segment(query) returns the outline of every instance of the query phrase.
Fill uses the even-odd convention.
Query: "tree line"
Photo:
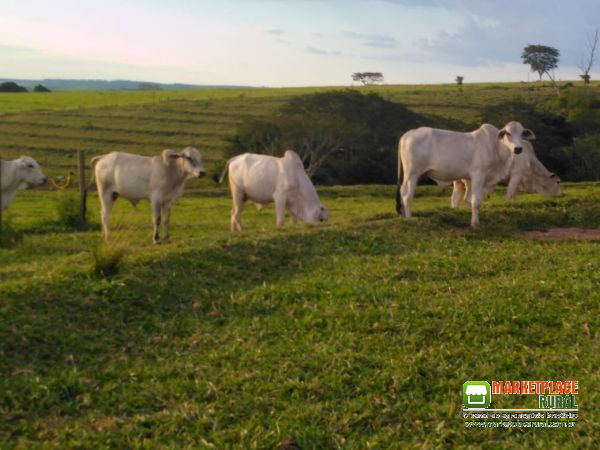
[[[451,123],[445,118],[419,115],[402,104],[387,100],[374,93],[363,94],[355,90],[342,90],[295,96],[267,118],[247,117],[233,136],[227,139],[226,158],[245,152],[251,152],[281,156],[286,149],[293,149],[299,154],[309,175],[315,182],[326,184],[396,183],[397,147],[399,137],[410,129],[422,126],[468,131],[479,125],[457,122]],[[482,108],[479,124],[490,123],[499,127],[512,120],[520,121],[536,132],[537,139],[534,143],[537,155],[547,168],[568,181],[600,180],[600,136],[596,133],[600,125],[600,99],[596,93],[584,92],[573,87],[564,89],[551,105],[542,107],[522,100],[509,100]]]
[[[0,83],[0,92],[21,93],[29,92],[25,87],[21,86],[14,82],[10,81],[11,82],[6,82]],[[35,86],[32,90],[34,92],[52,92],[48,88],[40,84]]]

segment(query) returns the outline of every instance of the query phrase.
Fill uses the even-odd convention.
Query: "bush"
[[[566,149],[570,162],[570,169],[565,178],[568,180],[585,181],[600,181],[600,136],[596,134],[592,135],[584,135],[583,137],[576,139],[573,145]]]
[[[115,275],[119,272],[123,259],[126,254],[126,247],[118,242],[110,241],[108,242],[102,242],[95,247],[93,251],[93,261],[92,272],[96,275],[104,277],[110,277]]]
[[[37,85],[33,88],[33,92],[45,93],[50,92],[51,92],[51,90],[44,86],[40,84],[38,85]]]
[[[64,189],[58,192],[57,207],[58,222],[66,228],[69,229],[79,229],[85,226],[85,220],[83,224],[80,219],[80,195],[78,191],[70,189]]]
[[[0,92],[13,92],[11,93],[20,92],[28,92],[27,89],[19,85],[18,85],[14,82],[2,82],[4,83],[0,83]]]
[[[10,218],[3,215],[2,220],[0,223],[0,248],[9,248],[13,247],[19,243],[23,240],[23,233],[15,229],[12,225]]]
[[[228,139],[226,158],[248,151],[267,154],[280,155],[287,149],[294,149],[303,160],[308,173],[315,181],[330,184],[376,183],[390,183],[396,181],[397,142],[402,133],[425,123],[425,119],[400,104],[389,101],[374,93],[364,94],[354,90],[346,90],[311,94],[293,97],[273,115],[266,119],[249,119],[242,123],[233,137]]]

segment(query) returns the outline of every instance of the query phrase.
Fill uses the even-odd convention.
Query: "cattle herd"
[[[411,205],[417,182],[422,175],[426,175],[441,185],[453,185],[451,205],[456,208],[463,197],[472,210],[471,226],[479,224],[479,210],[481,203],[499,183],[507,183],[507,198],[514,199],[518,190],[533,191],[549,196],[560,196],[560,181],[557,175],[548,171],[538,159],[529,141],[535,139],[534,133],[513,120],[500,130],[489,124],[485,124],[475,131],[468,133],[422,127],[406,132],[400,139],[398,147],[398,188],[396,198],[396,207],[398,214],[411,217]],[[101,207],[101,216],[104,239],[109,238],[109,219],[113,203],[120,196],[135,204],[144,198],[151,202],[154,243],[160,242],[159,225],[163,225],[163,241],[169,241],[168,229],[171,205],[182,196],[186,180],[206,175],[200,152],[191,146],[182,151],[164,150],[160,155],[149,157],[119,152],[113,152],[92,158],[91,163]],[[302,161],[294,151],[288,149],[281,158],[249,153],[242,154],[228,160],[219,181],[228,176],[233,205],[231,215],[231,231],[241,231],[241,213],[247,199],[261,207],[269,203],[275,202],[277,226],[283,226],[286,210],[294,222],[298,219],[308,223],[325,222],[330,214],[321,203],[314,187],[304,169]],[[9,207],[18,191],[32,185],[43,185],[47,180],[38,163],[30,157],[23,156],[13,161],[1,161],[1,205],[3,210]]]

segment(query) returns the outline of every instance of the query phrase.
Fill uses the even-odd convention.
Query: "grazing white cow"
[[[33,185],[44,185],[47,181],[47,177],[44,175],[40,166],[33,158],[26,156],[22,156],[17,159],[9,161],[0,161],[1,169],[1,200],[2,210],[7,209],[12,203],[18,191]]]
[[[329,216],[328,210],[321,204],[317,193],[304,168],[301,159],[293,150],[287,150],[281,158],[272,156],[247,153],[229,159],[219,180],[220,183],[228,175],[233,204],[231,216],[231,231],[242,231],[241,220],[241,214],[246,200],[250,200],[261,206],[274,202],[276,210],[276,222],[278,226],[282,226],[284,222],[286,209],[290,214],[293,220],[300,219],[308,223],[325,222]]]
[[[92,170],[95,175],[97,188],[101,206],[101,214],[105,241],[109,236],[109,220],[114,201],[120,196],[129,200],[135,206],[141,199],[147,199],[151,202],[153,226],[153,243],[159,243],[159,235],[158,230],[162,217],[163,225],[163,241],[168,242],[169,238],[168,231],[171,205],[183,194],[185,183],[188,179],[205,175],[200,153],[196,148],[188,147],[179,153],[169,149],[163,151],[160,155],[149,157],[119,152],[113,152],[92,158]]]
[[[484,124],[477,130],[467,133],[423,127],[406,132],[399,141],[398,158],[398,190],[396,198],[397,212],[407,217],[411,217],[411,204],[419,177],[424,174],[440,184],[446,184],[459,179],[468,179],[471,183],[471,206],[472,212],[471,227],[479,224],[479,209],[486,192],[490,192],[497,183],[509,177],[514,158],[520,157],[523,149],[523,140],[536,138],[532,131],[524,128],[519,122],[511,121],[501,131],[489,124]],[[402,172],[403,179],[400,187]]]
[[[507,194],[507,199],[512,200],[516,198],[518,191],[534,192],[551,197],[558,197],[561,193],[560,178],[556,174],[549,171],[536,156],[532,144],[524,140],[522,156],[514,159],[513,165],[510,170],[509,179],[502,182],[508,182]],[[469,207],[471,194],[469,180],[464,179],[454,181],[451,203],[452,207],[456,208],[460,203],[462,197]],[[492,192],[485,192],[486,197]]]

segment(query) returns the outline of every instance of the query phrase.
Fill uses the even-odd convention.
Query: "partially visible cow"
[[[271,156],[248,153],[239,155],[228,160],[219,181],[221,183],[228,174],[233,204],[231,216],[231,231],[242,231],[241,216],[245,201],[249,200],[256,203],[260,206],[274,202],[276,210],[276,224],[281,227],[284,223],[286,209],[290,214],[293,220],[299,219],[309,223],[325,222],[329,216],[329,212],[321,203],[314,187],[305,171],[302,161],[294,151],[288,149],[281,158]]]
[[[48,178],[44,175],[40,166],[33,158],[26,156],[22,156],[17,159],[9,161],[0,161],[1,169],[1,200],[2,210],[7,209],[12,203],[18,191],[26,188],[29,186],[37,186],[45,184]]]
[[[561,193],[560,178],[556,174],[549,171],[541,162],[537,157],[531,143],[524,140],[522,157],[515,158],[509,174],[510,179],[502,181],[508,182],[507,195],[507,199],[512,200],[516,198],[518,191],[534,192],[551,197],[558,197]],[[454,180],[451,204],[455,209],[460,203],[462,197],[469,207],[471,194],[469,179]],[[485,192],[486,197],[492,192]]]
[[[509,177],[514,158],[520,158],[525,139],[535,139],[532,131],[524,128],[519,122],[511,121],[501,131],[489,124],[484,124],[477,130],[467,133],[423,127],[406,132],[399,141],[398,158],[398,189],[396,197],[396,208],[398,213],[407,217],[411,217],[411,205],[418,179],[424,174],[440,184],[447,184],[459,179],[467,179],[471,181],[471,206],[472,210],[471,227],[479,224],[479,209],[486,192],[490,192],[497,183]]]
[[[135,206],[141,199],[147,199],[151,202],[153,226],[153,243],[159,243],[159,234],[158,229],[162,217],[163,225],[163,241],[167,242],[169,238],[168,230],[171,206],[183,193],[185,183],[188,179],[205,175],[202,159],[199,151],[192,147],[187,147],[181,153],[168,149],[163,151],[160,155],[149,157],[120,152],[113,152],[92,158],[91,162],[101,205],[101,215],[105,240],[109,237],[109,223],[110,215],[114,201],[120,196],[129,200]]]

